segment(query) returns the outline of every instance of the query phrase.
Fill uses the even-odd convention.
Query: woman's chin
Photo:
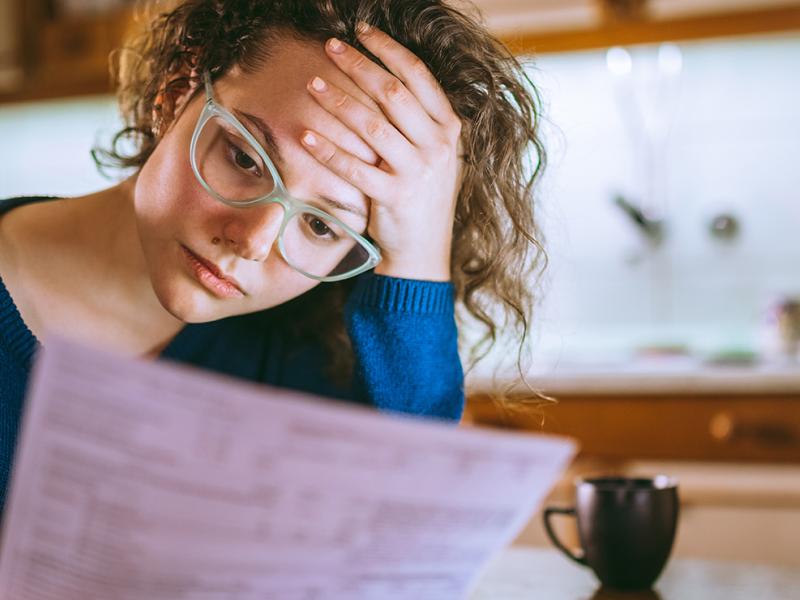
[[[158,299],[164,309],[174,317],[185,323],[204,323],[214,321],[237,314],[241,311],[233,310],[233,306],[227,307],[223,305],[224,301],[213,298],[206,292],[198,287],[181,283],[175,284],[174,282],[170,285],[160,286],[155,284],[153,288]]]

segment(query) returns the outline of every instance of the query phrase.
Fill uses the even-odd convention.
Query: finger
[[[379,29],[362,22],[357,33],[359,41],[371,52],[384,63],[389,70],[402,81],[425,108],[431,117],[442,125],[449,125],[457,118],[450,102],[441,86],[423,61],[407,48]]]
[[[377,165],[381,161],[381,157],[359,136],[333,115],[323,109],[322,108],[307,125],[315,128],[315,130],[322,132],[328,139],[337,140],[337,143],[368,164]]]
[[[337,146],[329,140],[316,132],[306,131],[301,138],[301,142],[309,153],[332,172],[363,192],[367,196],[371,198],[382,197],[389,184],[389,175],[384,171],[368,164]]]
[[[377,103],[392,123],[412,144],[420,146],[433,137],[436,123],[425,108],[403,82],[353,47],[336,39],[331,39],[326,45],[329,54],[334,63]]]
[[[327,82],[319,77],[315,77],[308,83],[308,89],[320,105],[358,135],[382,157],[390,166],[395,167],[407,164],[412,160],[415,150],[409,141],[388,121],[384,115],[369,108],[336,86]]]

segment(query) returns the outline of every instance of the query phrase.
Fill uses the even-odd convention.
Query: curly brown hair
[[[483,333],[468,349],[471,367],[487,355],[501,333],[513,336],[520,345],[516,363],[522,374],[521,360],[534,308],[534,291],[547,262],[534,217],[533,189],[546,161],[539,130],[541,101],[522,64],[474,17],[439,0],[398,1],[394,0],[187,0],[177,3],[156,3],[152,17],[119,55],[118,96],[126,127],[116,135],[110,149],[94,151],[99,166],[141,168],[159,142],[157,98],[166,91],[187,86],[186,73],[208,71],[217,79],[235,66],[252,71],[269,59],[267,48],[274,37],[289,34],[301,40],[323,42],[331,37],[342,38],[379,62],[356,40],[355,25],[361,20],[382,29],[417,55],[436,77],[463,123],[462,138],[466,161],[455,217],[451,265],[460,325],[470,321]],[[332,371],[349,374],[353,360],[344,326],[343,308],[352,280],[320,286],[275,310],[277,314],[303,314],[303,319],[279,319],[298,324],[295,335],[319,338],[330,351]]]

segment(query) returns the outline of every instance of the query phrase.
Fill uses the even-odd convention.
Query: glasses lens
[[[264,196],[272,192],[275,184],[270,172],[260,155],[236,128],[221,118],[213,117],[204,126],[199,136],[195,151],[195,161],[202,178],[211,189],[228,201],[244,203]]]
[[[292,266],[313,276],[321,278],[342,275],[363,267],[369,261],[370,255],[359,239],[353,236],[334,219],[315,212],[300,212],[293,216],[287,224],[283,236],[283,245],[287,260]],[[353,221],[363,220],[360,227],[346,223],[356,231],[366,230],[366,222],[360,217],[353,217]]]

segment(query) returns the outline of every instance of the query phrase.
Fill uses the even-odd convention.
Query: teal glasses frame
[[[283,258],[291,267],[305,276],[321,282],[332,282],[351,278],[375,267],[381,260],[380,250],[368,240],[337,218],[292,196],[286,188],[274,164],[262,146],[249,131],[235,116],[215,100],[210,73],[206,71],[203,75],[206,95],[206,101],[193,133],[190,146],[190,160],[192,169],[196,178],[209,195],[223,204],[237,208],[245,208],[261,204],[278,203],[284,210],[284,215],[278,236],[278,246]],[[212,118],[220,118],[236,129],[239,134],[255,149],[269,171],[274,183],[273,191],[265,195],[248,201],[232,201],[222,196],[207,183],[202,175],[197,161],[196,152],[199,138],[204,128]],[[311,213],[323,219],[331,221],[348,233],[366,250],[368,257],[364,265],[350,271],[333,276],[315,276],[298,267],[288,256],[283,242],[285,228],[292,218],[299,213]]]

